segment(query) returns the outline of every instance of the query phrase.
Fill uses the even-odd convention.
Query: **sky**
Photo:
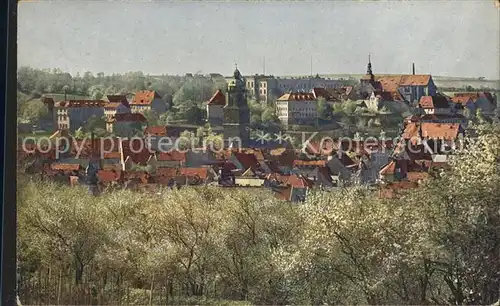
[[[236,62],[242,74],[308,75],[312,70],[314,74],[364,74],[369,53],[371,57],[374,74],[410,73],[414,61],[417,73],[445,76],[500,78],[500,26],[499,9],[494,6],[493,0],[415,1],[304,1],[300,2],[268,1],[253,2],[235,1],[190,2],[130,1],[21,1],[18,8],[18,65],[39,68],[59,68],[72,74],[88,71],[110,74],[131,71],[142,71],[148,74],[220,73],[230,75]]]

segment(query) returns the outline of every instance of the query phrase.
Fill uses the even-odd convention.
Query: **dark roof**
[[[449,102],[447,98],[443,96],[422,96],[419,102],[419,106],[422,108],[426,109],[441,108],[449,108]]]

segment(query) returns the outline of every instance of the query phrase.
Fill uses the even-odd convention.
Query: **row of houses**
[[[74,100],[70,99],[56,102],[53,98],[47,97],[42,97],[42,101],[47,106],[49,113],[53,114],[53,123],[56,129],[65,129],[74,131],[83,126],[92,118],[106,118],[106,129],[111,132],[114,131],[115,123],[128,125],[131,123],[145,123],[145,118],[139,114],[145,111],[151,110],[159,114],[166,112],[166,104],[155,91],[137,91],[130,103],[125,95],[108,95],[104,100]],[[125,114],[138,114],[136,115],[123,115]]]

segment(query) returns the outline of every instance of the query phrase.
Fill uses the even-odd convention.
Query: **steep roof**
[[[340,93],[336,93],[336,95],[324,88],[318,87],[312,89],[312,93],[314,97],[314,98],[318,99],[319,98],[323,98],[327,101],[339,101],[339,97],[338,96],[342,94]]]
[[[443,96],[423,96],[420,98],[419,105],[420,107],[425,109],[444,108],[449,108],[449,103],[447,98]]]
[[[166,126],[147,126],[144,132],[145,135],[158,136],[166,136],[167,134],[167,130]]]
[[[287,93],[278,98],[278,101],[316,101],[316,99],[313,93]]]
[[[143,90],[144,91],[140,91],[136,92],[132,101],[130,104],[137,105],[150,105],[155,98],[160,98],[160,97],[155,91]]]
[[[111,103],[119,103],[128,104],[128,101],[125,95],[107,95],[107,100]]]
[[[128,139],[124,139],[121,141],[123,156],[123,161],[130,157],[131,161],[137,164],[146,164],[146,163],[152,154],[144,143],[137,142],[137,140],[142,141],[144,140],[134,139],[133,141]]]
[[[224,95],[221,90],[217,90],[209,100],[207,103],[209,105],[215,105],[224,106],[226,103],[226,99]]]
[[[173,150],[169,152],[161,152],[157,153],[157,160],[160,161],[173,161],[186,162],[186,157],[187,153],[186,152],[182,152],[175,150]]]
[[[451,101],[455,103],[460,104],[465,106],[468,103],[473,103],[473,101],[471,97],[469,96],[455,96],[451,98]]]
[[[431,79],[431,75],[402,75],[401,78],[399,85],[402,86],[427,86],[429,83]]]
[[[455,140],[457,137],[459,132],[460,124],[456,123],[439,123],[425,122],[421,124],[422,137],[427,138],[451,140]]]
[[[407,123],[403,132],[402,137],[404,139],[408,140],[412,140],[412,142],[416,142],[418,137],[419,137],[419,125],[415,122],[409,122],[411,123]]]
[[[235,157],[242,166],[245,171],[249,168],[250,168],[254,170],[260,167],[260,164],[254,154],[238,152],[233,152],[234,157]]]

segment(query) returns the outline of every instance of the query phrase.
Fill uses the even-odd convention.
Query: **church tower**
[[[372,84],[375,82],[375,76],[373,74],[371,61],[370,54],[368,57],[368,62],[366,75],[361,80],[368,81]]]
[[[241,145],[242,148],[248,147],[249,141],[249,128],[250,116],[247,102],[245,82],[240,72],[236,67],[234,74],[234,80],[229,83],[226,96],[226,104],[223,109],[224,117],[223,130],[224,128],[224,138],[227,142],[229,146],[236,146]]]

